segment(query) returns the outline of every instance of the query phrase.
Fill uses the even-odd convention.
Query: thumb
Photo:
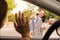
[[[14,23],[14,27],[17,28],[17,23],[16,22],[12,22]]]

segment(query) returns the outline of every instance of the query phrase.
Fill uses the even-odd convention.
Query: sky
[[[17,4],[15,8],[13,8],[12,13],[15,14],[13,13],[18,13],[20,10],[22,14],[23,10],[24,12],[24,9],[28,9],[27,2],[20,0],[15,0],[13,1]],[[39,7],[35,6],[34,10],[35,12],[38,8]]]

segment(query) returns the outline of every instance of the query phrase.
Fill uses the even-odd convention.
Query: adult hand
[[[19,11],[19,14],[15,14],[15,19],[14,26],[17,32],[21,34],[23,36],[21,37],[26,37],[30,36],[30,29],[28,21],[28,17],[24,18],[24,14],[22,12],[22,15]]]

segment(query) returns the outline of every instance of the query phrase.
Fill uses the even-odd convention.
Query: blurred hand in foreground
[[[15,14],[15,19],[14,26],[16,31],[22,35],[22,38],[26,37],[30,37],[30,30],[28,21],[28,17],[25,17],[24,19],[24,14],[22,12],[22,15],[19,11],[19,14]]]

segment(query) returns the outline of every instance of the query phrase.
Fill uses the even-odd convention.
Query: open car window
[[[55,12],[58,16],[60,13],[60,7],[59,9],[60,5],[60,0],[24,0],[34,4],[38,6],[40,6],[49,10]]]
[[[15,1],[16,2],[16,6],[12,10],[8,10],[8,12],[7,13],[9,13],[9,14],[7,14],[7,15],[4,26],[2,27],[2,29],[1,29],[0,38],[3,38],[3,39],[21,39],[21,34],[18,33],[18,32],[16,32],[14,27],[13,21],[14,21],[14,14],[19,12],[19,11],[21,11],[21,13],[24,13],[25,14],[25,16],[29,16],[30,17],[32,14],[38,13],[38,11],[44,10],[44,13],[45,13],[44,17],[41,18],[43,22],[43,24],[42,24],[42,32],[41,33],[42,33],[42,36],[39,37],[39,36],[37,36],[37,34],[36,34],[36,37],[34,37],[33,35],[31,35],[32,36],[31,39],[42,39],[40,37],[42,37],[43,38],[45,34],[52,24],[51,23],[60,19],[60,2],[57,1],[57,0],[54,0],[52,1],[52,0],[32,0],[30,1],[31,3],[28,2],[24,2],[24,1],[18,1],[18,0]],[[57,34],[56,30],[54,30],[54,32],[51,34],[50,39],[57,39],[57,40],[60,39],[60,36]],[[58,29],[59,31],[58,31],[60,35],[60,26],[59,29]],[[32,5],[31,3],[33,3]],[[38,33],[37,31],[36,33]],[[25,3],[27,3],[25,4]],[[51,4],[53,4],[51,5]],[[38,5],[36,6],[36,5]],[[28,1],[28,0],[27,0]],[[31,20],[31,19],[30,19]],[[52,21],[51,21],[52,20]],[[36,30],[36,29],[35,30]]]

